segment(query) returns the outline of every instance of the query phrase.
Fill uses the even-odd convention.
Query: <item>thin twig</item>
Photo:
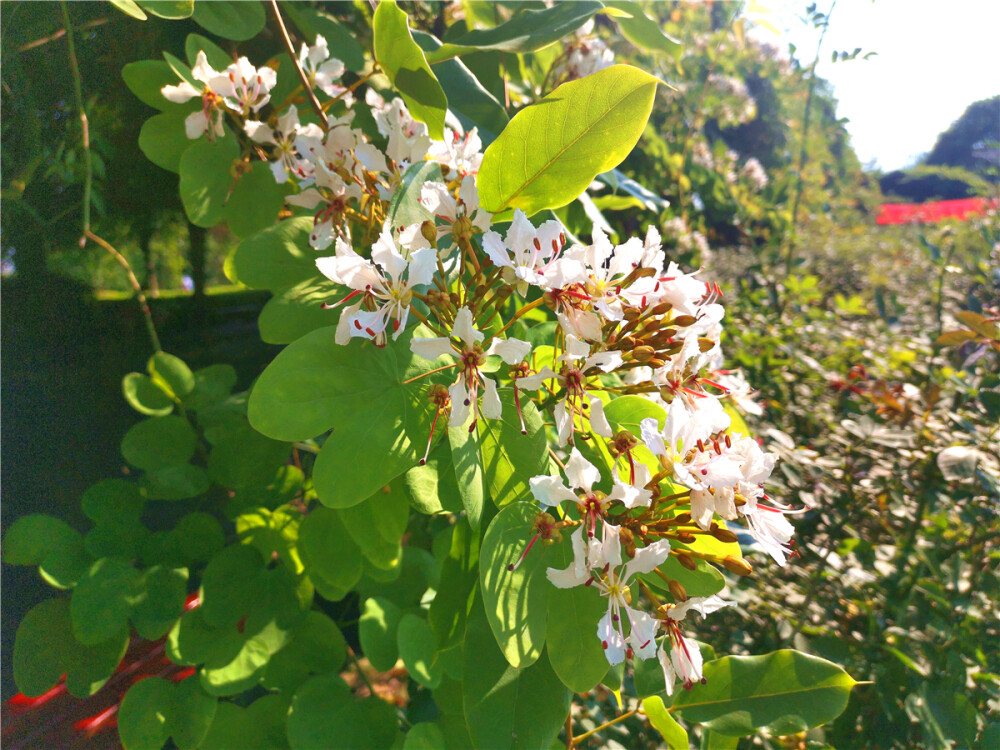
[[[352,661],[357,672],[368,688],[372,697],[376,696],[376,694],[373,686],[366,675],[355,653],[352,648],[348,645],[347,650],[348,655]]]
[[[66,28],[55,31],[50,35],[24,44],[17,49],[17,52],[22,53],[48,43],[59,39],[66,35]],[[87,22],[79,26],[80,30],[92,28],[108,23],[109,18],[99,18]]]
[[[88,229],[84,237],[94,241],[110,254],[125,270],[130,284],[134,290],[142,312],[153,349],[157,352],[162,351],[159,339],[148,303],[147,299],[127,259],[108,242]]]
[[[572,712],[572,704],[567,715],[565,728],[566,738],[566,750],[573,750],[575,742],[573,735]]]
[[[276,18],[281,32],[286,49],[307,94],[312,108],[325,130],[327,119],[322,106],[319,101],[305,72],[299,62],[278,6],[277,0],[270,0]]]
[[[83,231],[79,242],[81,249],[86,243],[86,238],[90,230],[90,219],[92,179],[92,171],[89,132],[89,124],[84,105],[82,91],[82,82],[75,50],[75,43],[73,31],[65,1],[61,0],[60,4],[62,12],[68,45],[68,49],[74,86],[74,92],[81,122],[84,154],[85,176],[83,202]]]
[[[636,714],[638,712],[638,708],[629,711],[587,732],[576,737],[575,742],[582,740],[613,725],[625,720]]]

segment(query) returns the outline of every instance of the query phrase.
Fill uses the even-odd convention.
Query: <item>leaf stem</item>
[[[88,120],[83,100],[82,83],[75,48],[75,39],[65,0],[61,0],[60,4],[65,28],[76,102],[78,108],[82,131],[82,142],[84,153],[85,176],[84,183],[84,191],[82,204],[83,220],[82,234],[79,242],[81,249],[86,243],[86,239],[90,230],[91,193],[92,189],[92,169]]]
[[[574,742],[578,742],[586,738],[611,726],[627,719],[638,713],[638,708],[629,711],[587,732],[576,737]]]
[[[413,377],[402,382],[402,384],[408,384],[415,381],[436,373],[444,371],[456,367],[459,363],[455,361],[454,363],[434,369]]]
[[[312,109],[319,119],[321,126],[326,130],[327,117],[297,57],[276,0],[270,0],[286,49],[301,81],[304,89],[308,96]]]

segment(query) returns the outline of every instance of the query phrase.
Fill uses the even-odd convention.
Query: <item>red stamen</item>
[[[515,570],[519,567],[534,544],[541,535],[540,531],[533,536],[515,564],[508,565],[507,570],[511,572]]]

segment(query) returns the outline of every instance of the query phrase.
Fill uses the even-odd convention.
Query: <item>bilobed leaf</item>
[[[215,405],[225,400],[230,394],[237,381],[237,373],[231,365],[225,364],[215,364],[199,369],[193,373],[194,386],[190,392],[184,396],[183,402],[186,407],[197,410],[201,410]]]
[[[829,661],[792,650],[781,650],[766,655],[747,657],[729,656],[706,663],[703,668],[707,684],[694,686],[692,690],[679,692],[673,704],[686,720],[704,724],[714,732],[731,736],[744,736],[763,729],[773,735],[795,734],[829,722],[843,711],[855,682],[843,669]]]
[[[329,507],[344,508],[359,504],[416,463],[429,437],[434,408],[426,393],[435,382],[441,382],[440,376],[419,377],[447,363],[444,358],[430,362],[412,354],[409,349],[411,331],[381,349],[357,340],[344,347],[335,342],[335,328],[322,328],[302,337],[280,353],[259,378],[249,400],[248,415],[252,426],[269,437],[290,441],[312,438],[333,427],[333,435],[324,445],[315,464],[313,479],[320,501]]]
[[[152,163],[171,172],[179,172],[182,155],[195,142],[186,138],[184,121],[188,114],[184,109],[155,115],[144,122],[139,133],[138,143],[141,150]]]
[[[432,689],[439,685],[443,674],[443,667],[436,655],[438,648],[437,639],[431,627],[425,619],[412,614],[404,614],[399,623],[397,633],[397,642],[400,655],[411,677],[424,687]]]
[[[128,619],[133,607],[140,601],[143,593],[141,574],[127,561],[116,558],[105,558],[95,562],[88,573],[77,585],[71,597],[72,630],[76,639],[84,645],[95,646],[106,642],[127,627]]]
[[[208,477],[204,469],[199,466],[187,464],[164,467],[147,471],[140,480],[140,487],[147,499],[176,501],[196,497],[207,491],[210,485]]]
[[[468,623],[464,646],[464,679],[462,688],[466,721],[474,747],[492,750],[510,750],[549,747],[565,721],[569,709],[570,693],[561,683],[549,664],[548,657],[543,653],[532,665],[522,669],[511,666],[498,649],[490,628],[477,602]]]
[[[474,530],[478,530],[482,519],[485,496],[482,457],[480,453],[478,436],[469,431],[473,417],[471,412],[465,424],[457,426],[447,426],[448,438],[451,448],[452,462],[460,495],[469,523]]]
[[[337,671],[342,667],[346,658],[346,642],[339,628],[329,617],[317,611],[310,611],[302,622],[292,631],[290,641],[280,650],[271,657],[263,678],[263,683],[266,688],[280,691],[285,694],[291,694],[307,679],[314,674],[324,674]]]
[[[263,342],[274,344],[289,344],[316,329],[337,325],[341,308],[324,309],[322,304],[343,298],[347,293],[344,288],[321,276],[313,276],[274,295],[265,305],[258,318],[258,326]]]
[[[255,289],[268,289],[277,293],[304,281],[315,279],[318,273],[315,261],[316,257],[309,245],[309,235],[313,225],[312,217],[297,217],[280,222],[244,239],[227,261],[227,273],[230,279]]]
[[[208,462],[209,476],[218,484],[234,489],[254,485],[264,485],[274,476],[276,472],[287,460],[291,451],[291,445],[268,438],[255,431],[247,424],[243,429],[232,433],[220,440],[213,446]]]
[[[247,2],[237,2],[230,0],[212,0],[212,2],[200,2],[195,4],[193,18],[197,23],[210,32],[222,38],[237,41],[244,41],[254,38],[263,28],[267,20],[263,3]]]
[[[662,699],[658,696],[652,696],[642,701],[642,708],[652,725],[661,735],[667,745],[668,750],[689,750],[689,741],[687,733],[666,709]]]
[[[357,584],[363,573],[363,560],[360,550],[350,536],[337,513],[330,509],[318,507],[313,509],[301,522],[299,528],[299,551],[307,573],[317,586],[318,591],[325,599],[340,600]]]
[[[375,669],[386,672],[394,666],[399,656],[397,634],[402,612],[396,605],[386,599],[370,598],[365,601],[359,623],[359,637],[364,654]]]
[[[517,563],[534,533],[533,524],[539,510],[537,506],[524,502],[515,502],[501,509],[493,519],[484,537],[480,554],[480,585],[486,618],[503,654],[513,667],[523,668],[533,664],[540,656],[546,639],[547,601],[553,588],[545,574],[547,563],[542,549],[533,549],[514,571],[507,568]]]
[[[389,78],[394,88],[399,92],[413,117],[427,124],[431,139],[441,140],[448,103],[446,96],[425,58],[424,53],[414,40],[411,34],[406,13],[399,8],[393,0],[386,0],[378,5],[373,20],[374,46],[375,59]]]
[[[474,29],[444,45],[439,49],[428,55],[428,60],[434,63],[467,53],[483,50],[496,50],[515,53],[535,51],[554,43],[581,26],[604,6],[600,3],[589,0],[581,0],[577,2],[556,3],[553,7],[539,10],[525,10],[518,13],[509,21],[488,29]]]
[[[624,36],[635,45],[644,49],[665,54],[676,60],[680,58],[683,51],[683,46],[679,41],[662,30],[657,22],[646,15],[638,3],[627,0],[610,0],[606,4],[610,7],[625,11],[630,15],[616,15],[615,19]]]
[[[505,127],[509,119],[504,107],[479,81],[469,68],[459,59],[445,61],[437,64],[434,71],[447,97],[450,110],[464,120],[463,124],[468,130],[475,126],[484,145],[489,145]],[[414,39],[425,52],[430,54],[441,46],[441,42],[429,33],[418,31],[413,31]]]
[[[185,150],[180,160],[180,196],[188,219],[197,226],[210,228],[221,222],[225,217],[226,202],[233,183],[231,172],[232,163],[239,157],[239,146],[234,136],[227,135],[213,141],[199,140]],[[216,3],[200,3],[198,7],[214,6]],[[246,3],[247,7],[258,4]]]
[[[231,231],[239,237],[247,237],[274,224],[283,205],[286,191],[284,186],[276,182],[273,172],[267,163],[258,160],[247,173],[242,175],[232,186],[232,192],[225,206],[225,219]]]
[[[289,712],[289,699],[274,694],[262,696],[245,709],[233,703],[220,702],[209,732],[199,746],[199,750],[233,750],[233,748],[254,748],[254,750],[288,750],[288,738],[286,732],[286,724]]]
[[[258,550],[251,546],[242,544],[234,544],[217,553],[207,565],[203,574],[200,593],[202,615],[206,623],[214,627],[223,627],[234,624],[246,615],[259,596],[260,579],[264,569],[264,562]]]
[[[145,596],[133,609],[130,616],[138,634],[148,640],[155,640],[165,635],[183,614],[187,590],[188,571],[183,568],[175,569],[159,566],[155,566],[144,572],[142,585],[145,591]]]
[[[480,545],[480,535],[472,531],[467,521],[458,520],[451,529],[448,554],[441,563],[440,586],[428,612],[428,619],[438,637],[440,649],[449,648],[459,643],[464,635],[467,617],[472,605],[478,581],[478,568]]]
[[[149,677],[134,683],[123,699],[119,714],[119,732],[125,750],[159,750],[165,743],[168,737],[173,736],[176,744],[181,750],[193,750],[198,747],[208,732],[216,713],[218,702],[216,698],[204,692],[196,679],[188,679],[176,684],[158,677]]]
[[[553,586],[548,594],[546,640],[554,646],[547,651],[552,668],[566,687],[577,693],[586,693],[600,683],[609,669],[609,665],[597,633],[597,623],[607,611],[607,601],[589,587],[580,586],[564,589]],[[570,539],[564,538],[547,556],[547,564],[556,569],[564,569],[574,562]]]
[[[132,427],[123,438],[121,446],[122,454],[131,465],[144,470],[152,470],[185,464],[193,454],[196,446],[197,435],[185,418],[178,416],[165,416],[146,419]]]
[[[368,561],[377,567],[388,570],[399,565],[402,553],[401,540],[406,530],[410,512],[409,503],[402,479],[398,478],[365,501],[355,506],[337,511],[350,535]]]
[[[529,481],[531,477],[545,473],[549,460],[542,418],[532,402],[526,399],[521,399],[521,408],[526,434],[521,434],[521,424],[515,403],[513,390],[501,390],[500,395],[503,411],[499,420],[480,420],[478,427],[479,444],[485,485],[488,495],[497,507],[503,507],[513,502],[530,496]]]
[[[40,565],[54,552],[63,547],[81,539],[80,534],[61,519],[44,514],[30,514],[17,519],[7,530],[3,537],[2,552],[3,562],[16,565]]]
[[[147,363],[147,369],[150,375],[159,386],[177,398],[182,398],[191,392],[195,386],[195,378],[189,367],[180,358],[165,352],[156,352]]]
[[[140,413],[150,416],[165,416],[173,412],[174,404],[170,395],[156,384],[149,376],[139,373],[130,373],[123,378],[122,385],[123,395],[130,406]]]
[[[452,464],[450,445],[440,444],[430,455],[425,465],[412,467],[403,477],[410,496],[412,506],[421,513],[428,515],[443,513],[459,513],[462,509],[460,494]]]
[[[167,62],[159,60],[142,60],[127,64],[122,69],[122,77],[126,85],[132,93],[144,103],[161,111],[171,111],[177,109],[179,105],[164,98],[160,90],[165,86],[178,84],[177,76]],[[186,114],[194,108],[187,106],[182,108]]]
[[[566,205],[579,196],[599,173],[617,166],[634,147],[644,128],[652,107],[657,79],[638,69],[627,65],[615,65],[584,78],[564,84],[535,104],[522,110],[513,118],[500,136],[486,151],[477,181],[482,206],[494,213],[519,207],[530,215],[544,209]]]

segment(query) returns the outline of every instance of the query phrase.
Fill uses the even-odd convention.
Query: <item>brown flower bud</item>
[[[637,361],[644,362],[648,361],[655,354],[655,350],[652,347],[643,345],[632,350],[632,355]]]
[[[744,559],[734,557],[730,555],[723,560],[723,565],[733,574],[741,576],[747,576],[753,573],[752,567]]]
[[[725,543],[733,543],[738,541],[737,535],[727,529],[719,528],[712,529],[712,535],[718,540]]]
[[[685,587],[678,581],[674,580],[670,580],[668,584],[669,591],[674,597],[677,602],[683,602],[687,600],[688,596]]]
[[[677,556],[679,563],[685,568],[693,571],[697,569],[697,566],[693,558],[688,555],[680,552]]]
[[[717,344],[714,340],[707,338],[702,337],[698,339],[699,347],[700,352],[704,353],[709,351]]]
[[[688,315],[682,315],[675,318],[671,321],[671,325],[678,327],[688,327],[694,324],[697,320],[694,316]]]

